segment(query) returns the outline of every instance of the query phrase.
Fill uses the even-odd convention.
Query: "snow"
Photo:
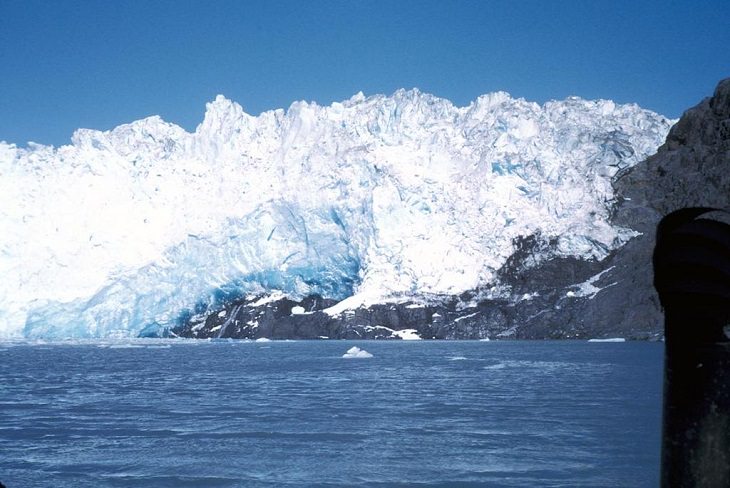
[[[481,312],[473,312],[475,313],[468,314],[454,319],[454,323],[457,323],[461,321],[478,315]]]
[[[255,296],[262,306],[285,296],[297,300],[311,293],[345,301],[326,311],[332,315],[383,301],[418,301],[418,296],[459,294],[477,287],[497,286],[495,273],[513,252],[513,238],[539,233],[546,238],[559,238],[559,252],[567,256],[601,259],[636,234],[608,223],[613,195],[612,176],[655,152],[673,121],[634,105],[572,98],[538,105],[502,92],[485,95],[464,107],[414,89],[366,97],[361,94],[330,106],[295,101],[288,110],[274,110],[252,117],[238,104],[220,95],[207,105],[203,121],[192,134],[155,116],[122,125],[109,131],[78,129],[69,144],[58,148],[33,144],[25,149],[0,141],[0,337],[50,338],[135,337],[146,327],[171,327],[180,314],[197,306],[215,306],[223,295]]]
[[[282,299],[287,296],[282,292],[277,290],[272,293],[265,295],[259,299],[248,304],[249,306],[253,307],[257,307],[265,305]]]
[[[403,329],[401,330],[397,330],[393,331],[393,335],[403,340],[421,340],[422,338],[420,337],[415,329]]]
[[[585,297],[592,298],[601,291],[616,284],[615,282],[600,288],[594,285],[605,273],[607,273],[612,270],[614,266],[608,268],[593,276],[584,282],[573,286],[574,290],[569,290],[566,294],[567,297]]]
[[[370,305],[376,304],[381,302],[383,298],[381,294],[375,293],[358,293],[349,297],[328,308],[323,310],[324,313],[334,317],[344,313],[349,313],[360,307],[366,307]],[[398,302],[397,298],[391,297],[387,300],[391,303],[395,303]],[[400,302],[406,300],[406,298],[401,298]]]
[[[379,325],[372,326],[364,326],[365,330],[370,332],[371,331],[376,330],[389,333],[390,337],[399,339],[404,340],[419,340],[423,339],[420,337],[415,329],[409,329],[395,330],[388,327]]]
[[[623,338],[607,338],[603,339],[589,339],[588,342],[623,342],[627,341]]]
[[[293,316],[294,315],[301,315],[306,313],[305,308],[300,306],[296,306],[294,307],[293,307],[291,312]]]
[[[366,351],[355,346],[352,347],[341,357],[346,358],[372,358],[373,355]]]

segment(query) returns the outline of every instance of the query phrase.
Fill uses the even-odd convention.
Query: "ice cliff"
[[[416,90],[398,90],[391,96],[357,96],[326,107],[297,101],[288,108],[250,116],[237,103],[220,96],[207,105],[204,120],[192,134],[155,116],[102,132],[79,128],[69,145],[56,148],[29,143],[27,148],[0,141],[0,337],[95,337],[128,336],[173,325],[179,317],[236,297],[280,293],[296,300],[315,294],[355,306],[398,300],[452,296],[477,288],[496,298],[508,292],[499,273],[526,237],[550,244],[530,257],[536,264],[549,257],[600,261],[638,234],[628,226],[615,225],[611,218],[617,199],[612,184],[617,175],[647,158],[662,144],[673,121],[635,105],[570,98],[538,105],[501,92],[484,95],[465,107]]]

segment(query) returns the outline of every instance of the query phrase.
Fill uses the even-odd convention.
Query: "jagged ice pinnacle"
[[[278,291],[295,298],[314,293],[359,304],[395,298],[456,294],[479,287],[499,287],[494,274],[513,251],[513,238],[534,234],[558,238],[560,255],[600,259],[635,235],[631,230],[612,226],[608,219],[615,198],[611,183],[615,174],[654,153],[674,121],[635,106],[571,98],[539,105],[500,92],[484,95],[464,108],[415,89],[368,97],[361,94],[327,107],[301,102],[254,117],[221,95],[208,105],[204,120],[192,134],[155,116],[102,132],[80,128],[69,145],[57,148],[32,144],[26,149],[0,141],[0,337],[134,337],[145,329],[170,326],[186,310],[234,296]]]

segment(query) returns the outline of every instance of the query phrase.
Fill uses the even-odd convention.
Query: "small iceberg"
[[[372,354],[364,350],[354,346],[347,351],[342,357],[345,358],[372,358],[373,356]]]
[[[255,342],[271,342],[271,339],[264,337],[263,337],[256,339]]]
[[[626,342],[626,338],[606,338],[604,339],[589,339],[588,342]]]

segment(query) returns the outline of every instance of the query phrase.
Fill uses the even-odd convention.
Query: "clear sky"
[[[538,102],[574,95],[632,102],[674,118],[712,92],[719,79],[730,76],[730,1],[706,1],[547,1],[415,1],[393,0],[327,1],[49,0],[0,0],[0,139],[24,145],[28,141],[58,145],[68,143],[76,127],[106,129],[154,114],[192,131],[202,119],[206,103],[220,93],[240,103],[251,114],[274,108],[285,108],[299,99],[328,104],[362,91],[367,95],[416,87],[464,106],[480,94],[500,90]]]

